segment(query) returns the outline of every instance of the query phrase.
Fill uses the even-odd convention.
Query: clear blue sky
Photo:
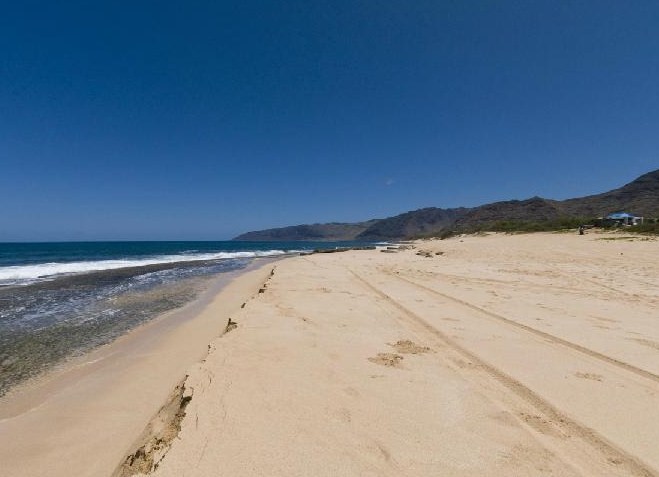
[[[0,240],[197,239],[226,239],[243,231],[302,223],[361,220],[389,216],[426,206],[451,207],[535,196],[558,199],[604,192],[659,167],[659,1],[463,1],[244,1],[228,2],[27,1],[3,2],[0,18]]]

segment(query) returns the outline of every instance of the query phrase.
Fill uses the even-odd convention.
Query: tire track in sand
[[[446,334],[438,329],[351,269],[347,267],[348,271],[353,275],[358,282],[399,312],[403,318],[411,324],[421,328],[440,340],[450,349],[475,364],[483,371],[522,400],[542,414],[566,436],[578,437],[584,443],[604,456],[606,461],[617,471],[640,477],[658,477],[657,473],[633,455],[621,449],[594,430],[587,427],[568,417],[557,408],[520,382],[501,370],[488,363],[458,343]]]
[[[408,283],[418,288],[476,311],[492,319],[543,338],[557,344],[618,367],[625,370],[656,382],[659,382],[659,376],[651,372],[593,350],[543,331],[524,324],[485,309],[479,306],[461,299],[436,290],[405,277],[390,272],[382,271],[389,276]]]

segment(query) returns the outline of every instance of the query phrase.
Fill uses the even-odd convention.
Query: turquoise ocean
[[[124,242],[0,243],[0,397],[13,386],[45,371],[72,356],[80,355],[108,342],[162,313],[177,308],[194,299],[220,274],[242,269],[262,257],[280,257],[321,248],[331,248],[356,245],[344,242],[253,242],[220,241],[216,242]]]

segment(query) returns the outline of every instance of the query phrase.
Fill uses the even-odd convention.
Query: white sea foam
[[[0,267],[0,284],[17,283],[27,284],[42,279],[47,279],[56,275],[81,273],[170,263],[227,259],[265,257],[282,255],[290,252],[279,250],[268,250],[266,251],[254,251],[232,252],[202,253],[157,256],[140,259],[128,259],[72,262],[66,263],[47,263],[27,265]]]

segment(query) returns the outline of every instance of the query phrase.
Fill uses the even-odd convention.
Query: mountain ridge
[[[461,207],[444,209],[435,207],[427,207],[402,213],[391,217],[353,223],[307,224],[269,229],[244,233],[233,239],[242,241],[297,240],[320,241],[357,240],[361,241],[398,240],[423,236],[435,236],[450,230],[465,231],[484,229],[502,221],[515,222],[545,222],[563,219],[589,219],[603,216],[621,210],[651,218],[659,217],[659,169],[647,173],[616,189],[598,194],[563,200],[546,199],[538,196],[522,200],[512,200],[493,202],[470,208]]]

